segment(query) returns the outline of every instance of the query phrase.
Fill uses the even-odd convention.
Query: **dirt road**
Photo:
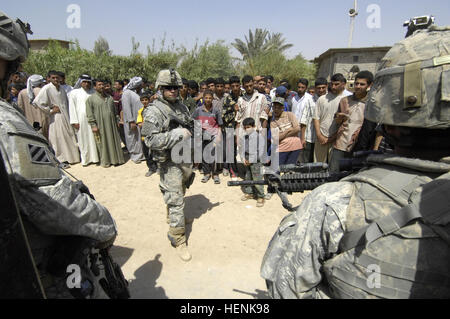
[[[221,177],[222,183],[216,186],[211,179],[207,184],[202,184],[198,175],[193,185],[186,195],[186,216],[194,219],[193,225],[187,226],[188,243],[193,259],[188,263],[181,261],[167,239],[166,209],[158,186],[159,176],[144,177],[147,170],[146,163],[136,164],[130,161],[124,165],[107,169],[93,165],[85,167],[74,165],[67,171],[86,184],[99,202],[109,209],[117,224],[119,233],[112,251],[114,259],[121,265],[125,276],[130,282],[130,290],[132,298],[227,299],[240,299],[267,298],[265,283],[259,274],[261,262],[268,244],[282,219],[287,213],[281,206],[281,201],[276,195],[262,208],[256,208],[256,201],[241,202],[241,189],[227,186],[228,177]],[[289,197],[291,203],[298,205],[305,195],[297,194]]]

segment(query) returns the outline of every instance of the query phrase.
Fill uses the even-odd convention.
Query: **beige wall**
[[[349,72],[354,65],[359,67],[360,71],[367,70],[375,74],[378,69],[380,63],[382,59],[386,53],[386,51],[369,51],[371,52],[366,52],[334,53],[323,60],[320,64],[318,70],[317,77],[323,77],[329,79],[333,74],[338,73],[342,73],[346,77],[350,76]],[[354,63],[354,57],[358,56],[358,61]]]
[[[34,51],[44,51],[48,45],[49,41],[50,40],[31,40],[29,41],[30,45],[30,49]],[[68,49],[70,44],[69,42],[54,40],[58,42],[59,42],[62,47]]]

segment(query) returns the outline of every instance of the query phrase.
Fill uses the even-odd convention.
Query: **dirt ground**
[[[129,161],[124,165],[107,169],[93,165],[86,167],[74,165],[67,171],[84,182],[99,202],[109,209],[116,222],[119,234],[111,251],[114,258],[121,266],[125,276],[130,282],[129,288],[132,298],[147,299],[240,299],[267,298],[265,283],[260,276],[260,265],[267,246],[282,218],[289,213],[282,208],[280,199],[275,194],[263,208],[256,208],[256,201],[241,202],[241,188],[229,187],[225,183],[231,179],[220,175],[222,183],[216,186],[211,179],[207,184],[202,184],[198,172],[193,186],[187,191],[185,212],[188,218],[194,218],[193,224],[187,226],[187,232],[189,248],[193,258],[188,264],[179,258],[167,239],[166,209],[158,186],[159,176],[144,177],[147,170],[146,163],[136,164]],[[305,194],[296,194],[288,197],[292,204],[299,205]]]

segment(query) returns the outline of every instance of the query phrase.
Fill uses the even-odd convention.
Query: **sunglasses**
[[[172,90],[176,91],[174,90],[179,90],[179,87],[177,86],[165,86],[164,89],[167,90],[172,91]]]

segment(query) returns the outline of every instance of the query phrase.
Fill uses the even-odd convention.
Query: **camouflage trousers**
[[[249,166],[245,166],[245,180],[248,181],[260,181],[264,179],[263,175],[261,173],[262,163],[254,163]],[[257,198],[263,198],[265,197],[264,192],[264,186],[260,185],[256,185],[258,186],[250,186],[242,187],[242,191],[246,194],[252,194]]]
[[[184,213],[185,201],[184,197],[186,192],[186,183],[192,173],[192,165],[184,164],[176,164],[170,161],[162,163],[159,163],[160,175],[160,182],[159,186],[162,193],[164,201],[167,207],[168,215],[170,222],[170,228],[168,234],[169,239],[172,245],[176,247],[186,242],[185,231],[185,217]]]

